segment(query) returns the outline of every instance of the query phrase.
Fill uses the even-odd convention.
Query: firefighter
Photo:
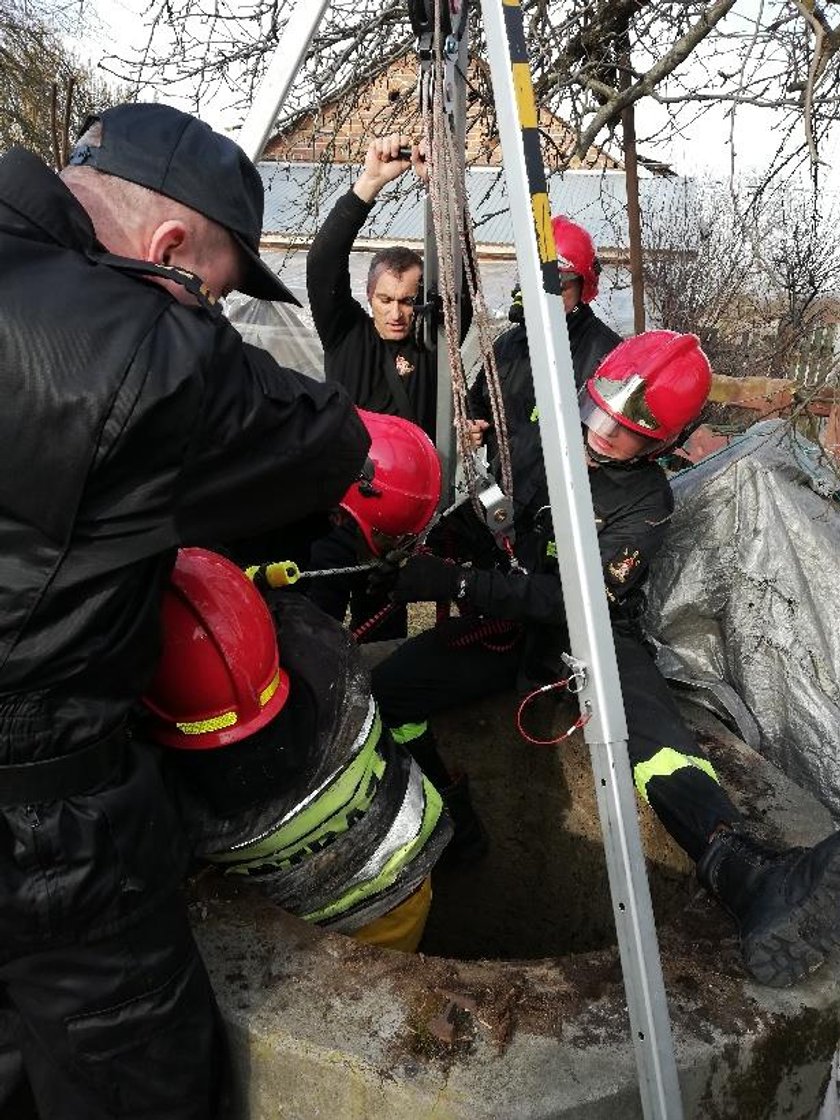
[[[163,656],[144,701],[153,716],[148,735],[167,747],[166,767],[174,779],[181,812],[195,855],[228,874],[248,879],[280,906],[311,922],[385,947],[414,951],[419,943],[431,900],[430,873],[452,832],[437,792],[409,754],[396,746],[381,722],[358,651],[345,629],[292,589],[269,592],[268,603],[245,574],[225,557],[202,549],[180,550],[163,604]]]
[[[383,188],[412,169],[422,183],[428,178],[422,145],[411,145],[409,137],[396,133],[370,141],[362,171],[351,190],[339,198],[316,235],[307,255],[307,288],[314,324],[324,347],[325,377],[344,386],[360,409],[397,416],[416,423],[434,440],[437,408],[437,360],[434,351],[427,350],[418,338],[415,307],[422,299],[422,258],[413,250],[403,246],[388,246],[376,252],[370,260],[366,288],[370,314],[351,294],[349,262],[353,244]],[[368,592],[365,579],[326,580],[310,591],[316,603],[335,618],[343,622],[349,604],[352,630],[358,629],[381,611],[386,602],[380,594]],[[352,562],[353,540],[347,531],[339,527],[312,544],[311,565],[316,568],[343,567]],[[375,630],[367,631],[363,639],[382,640],[406,636],[407,612],[393,609]],[[472,315],[465,282],[461,316],[462,335],[466,332]]]
[[[561,214],[551,219],[561,279],[563,303],[576,384],[580,388],[606,355],[621,342],[621,337],[593,312],[590,304],[598,296],[599,278],[602,270],[592,238],[585,228]],[[508,440],[513,460],[517,459],[517,446],[521,441],[532,454],[533,446],[530,431],[535,405],[522,294],[518,287],[514,289],[509,316],[513,326],[498,337],[494,346],[496,365],[503,382]],[[492,416],[485,374],[481,370],[470,392],[469,409],[474,420],[473,441],[477,446],[482,440],[482,434],[489,429]],[[492,461],[496,449],[491,431],[488,442],[488,453]]]
[[[326,378],[343,384],[359,408],[396,415],[417,423],[434,439],[436,412],[436,357],[419,344],[414,332],[414,310],[422,295],[422,257],[404,246],[390,246],[375,253],[370,262],[366,286],[370,314],[351,296],[349,259],[353,244],[382,189],[412,168],[421,181],[427,176],[419,145],[409,146],[409,137],[394,134],[371,141],[366,153],[363,170],[350,191],[338,200],[317,233],[307,255],[307,289],[314,323],[324,348]]]
[[[249,878],[282,907],[320,925],[390,948],[413,951],[419,944],[431,900],[429,873],[452,833],[439,796],[411,758],[382,727],[356,645],[344,629],[296,591],[283,586],[290,576],[285,564],[267,564],[244,572],[224,557],[199,549],[181,549],[163,605],[163,655],[145,701],[152,715],[149,736],[173,749],[165,753],[195,854],[231,874]],[[339,514],[352,528],[364,558],[382,556],[398,544],[405,548],[431,522],[441,495],[441,469],[435,448],[421,428],[401,418],[358,411],[372,442],[363,469],[339,502]]]
[[[360,557],[382,557],[409,538],[415,538],[428,526],[436,510],[441,494],[441,468],[436,449],[428,436],[416,425],[402,418],[358,409],[371,440],[368,457],[359,477],[349,488],[339,503],[338,514],[332,516],[347,541],[346,553],[349,560]],[[317,593],[307,587],[306,591],[323,610],[331,604],[336,610],[325,610],[333,617],[337,617],[339,604],[343,598],[346,581],[335,577],[325,577],[317,582]],[[393,609],[394,604],[387,599],[382,602],[387,609]],[[361,574],[357,582],[363,583],[368,576]]]
[[[5,404],[2,417],[0,642],[0,1018],[14,1017],[18,1044],[40,1114],[53,1120],[102,1120],[142,1116],[205,1120],[221,1111],[224,1048],[213,994],[191,933],[180,888],[187,853],[152,747],[127,733],[127,720],[150,678],[157,654],[161,600],[178,547],[275,529],[335,504],[364,463],[369,439],[345,392],[280,368],[264,351],[248,346],[221,313],[223,297],[234,288],[265,299],[290,300],[290,293],[258,256],[264,196],[259,173],[238,146],[194,117],[163,104],[117,105],[88,120],[65,168],[58,176],[32,153],[13,147],[0,159],[0,376]]]
[[[840,834],[832,835],[814,848],[775,851],[752,840],[718,780],[714,768],[683,721],[645,645],[639,619],[647,570],[666,532],[673,505],[669,484],[655,457],[678,440],[682,430],[698,416],[709,391],[712,372],[695,336],[654,330],[623,342],[604,359],[581,393],[581,415],[602,566],[628,728],[628,746],[636,790],[696,864],[699,879],[736,919],[745,967],[758,980],[772,986],[789,986],[822,964],[830,947],[840,939],[836,918],[840,901]],[[448,774],[427,722],[435,713],[510,685],[519,677],[524,686],[553,682],[568,675],[559,658],[568,643],[544,472],[535,477],[533,500],[516,510],[516,567],[497,554],[492,542],[459,558],[470,565],[418,553],[400,570],[393,594],[399,601],[450,599],[477,615],[462,617],[409,641],[373,671],[373,688],[387,723],[437,785],[445,786]],[[522,633],[500,652],[498,641],[485,641],[489,624],[496,620],[519,621]]]

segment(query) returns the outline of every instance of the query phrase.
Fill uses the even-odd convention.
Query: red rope
[[[582,713],[567,731],[552,739],[537,739],[525,731],[522,722],[522,716],[527,705],[539,694],[549,692],[559,688],[566,688],[572,678],[567,678],[538,688],[529,693],[521,702],[517,711],[516,721],[518,731],[526,741],[532,744],[542,746],[553,746],[570,738],[573,733],[586,725],[591,718],[591,712]]]
[[[491,618],[484,618],[477,620],[473,628],[449,639],[447,645],[452,649],[465,648],[480,642],[488,649],[494,652],[506,652],[512,649],[521,636],[522,630],[521,624],[510,620]],[[494,642],[489,640],[497,636],[507,640]]]
[[[354,639],[358,642],[370,632],[382,623],[393,611],[398,604],[390,603],[383,607],[358,627],[351,632]]]

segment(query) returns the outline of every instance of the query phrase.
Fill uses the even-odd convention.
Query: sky
[[[737,114],[733,145],[729,123],[722,109],[713,108],[692,125],[685,136],[664,145],[658,138],[655,142],[645,142],[645,134],[654,131],[657,109],[649,102],[641,102],[637,108],[637,128],[640,152],[667,162],[680,175],[726,179],[731,175],[734,149],[736,175],[743,180],[759,178],[771,159],[777,145],[772,116],[768,111],[742,107]],[[84,48],[78,44],[94,66],[104,57],[144,43],[146,34],[142,14],[146,0],[92,0],[99,25]],[[822,182],[835,193],[840,193],[840,140],[822,151],[825,164],[821,171]],[[221,105],[209,103],[202,107],[202,117],[215,128],[235,137],[238,123]],[[178,90],[170,87],[166,97],[174,104],[179,104]],[[191,109],[188,103],[189,91],[185,89],[180,100],[181,107]]]
[[[71,40],[73,51],[95,67],[112,56],[130,57],[132,51],[138,49],[146,42],[148,35],[143,13],[148,0],[88,0],[86,9],[92,24],[82,40]],[[237,125],[220,106],[209,104],[202,109],[202,118],[215,129],[235,137]],[[190,89],[186,86],[181,90],[171,85],[167,91],[166,102],[192,112],[195,108],[190,102]],[[160,100],[159,94],[153,94],[155,100]],[[110,72],[104,76],[111,80]]]

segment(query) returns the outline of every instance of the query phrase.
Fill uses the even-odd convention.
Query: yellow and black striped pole
[[[577,695],[592,763],[633,1042],[642,1112],[647,1120],[682,1120],[683,1112],[672,1036],[627,750],[627,728],[602,574],[570,347],[550,215],[550,207],[540,151],[537,108],[528,65],[523,18],[519,0],[482,0],[482,9],[521,286],[527,323],[530,360],[553,523],[563,529],[555,535],[571,652],[568,663],[582,682]]]
[[[519,0],[503,0],[504,23],[509,49],[512,80],[522,141],[532,214],[541,266],[543,289],[556,296],[561,294],[561,281],[557,265],[557,256],[551,221],[550,203],[541,151],[538,115],[527,50],[522,12]]]

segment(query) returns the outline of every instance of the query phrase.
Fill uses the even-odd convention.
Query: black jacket
[[[493,347],[503,396],[514,489],[513,499],[518,509],[532,504],[539,489],[544,488],[541,445],[536,425],[538,419],[527,335],[525,324],[519,324],[501,334]],[[578,390],[594,372],[604,356],[622,342],[621,337],[596,316],[588,305],[580,303],[566,317],[575,381]],[[485,371],[481,370],[470,392],[469,411],[473,417],[491,422],[492,418]],[[497,455],[495,435],[491,428],[486,439],[489,461],[493,464]]]
[[[503,389],[509,426],[519,421],[529,423],[535,404],[535,398],[529,352],[526,325],[520,323],[503,332],[495,342],[494,351]],[[566,316],[566,321],[576,386],[578,390],[595,371],[603,358],[622,341],[621,336],[595,315],[589,305],[580,303]],[[470,393],[470,401],[473,417],[491,420],[485,373],[482,369]]]
[[[466,552],[477,564],[467,579],[466,603],[484,615],[521,621],[528,626],[525,673],[534,680],[556,678],[559,652],[566,644],[562,587],[558,571],[525,327],[516,326],[498,339],[495,351],[504,402],[513,471],[516,554],[528,574],[509,568],[496,549],[486,547],[490,535],[483,531],[477,535],[471,509],[460,520],[473,520]],[[673,498],[665,472],[655,462],[590,466],[589,475],[604,581],[613,622],[635,630],[650,561],[661,546],[673,508]],[[583,304],[567,317],[577,386],[591,376],[603,356],[621,340]],[[472,402],[479,413],[486,401],[486,386],[476,383]]]
[[[405,340],[391,341],[380,338],[369,313],[352,297],[349,269],[349,256],[354,242],[372,208],[351,190],[338,200],[315,237],[307,256],[307,291],[314,322],[325,352],[325,374],[328,381],[336,381],[343,385],[358,406],[371,411],[404,417],[418,424],[434,439],[436,419],[436,354],[417,346],[411,333]],[[396,360],[399,355],[414,369],[404,379],[397,373]]]
[[[465,604],[486,616],[521,621],[527,633],[520,670],[520,687],[558,679],[563,671],[561,653],[568,648],[563,591],[556,559],[555,536],[547,503],[547,493],[542,493],[529,508],[517,510],[515,554],[525,571],[511,567],[496,549],[493,561],[486,547],[475,568],[467,573]],[[639,620],[644,602],[643,587],[652,559],[661,547],[673,509],[673,496],[663,469],[651,461],[628,465],[590,466],[589,476],[604,583],[613,627],[639,640],[642,636]],[[478,550],[472,549],[472,560],[478,559]]]
[[[673,510],[673,494],[663,469],[653,461],[633,464],[590,466],[589,477],[601,560],[608,601],[615,617],[620,617],[634,606],[652,561],[662,544]],[[496,568],[472,573],[469,600],[478,610],[495,616],[533,622],[552,622],[562,613],[562,589],[558,575],[547,491],[531,507],[518,511],[516,522],[516,554],[530,574],[523,576]]]
[[[230,539],[281,525],[336,502],[358,471],[370,442],[347,396],[336,385],[321,385],[278,365],[263,351],[246,345],[228,321],[181,305],[160,286],[102,264],[89,217],[56,175],[30,153],[14,148],[0,162],[0,383],[4,402],[0,433],[0,764],[28,762],[71,750],[117,724],[146,685],[157,654],[160,593],[178,545]]]

